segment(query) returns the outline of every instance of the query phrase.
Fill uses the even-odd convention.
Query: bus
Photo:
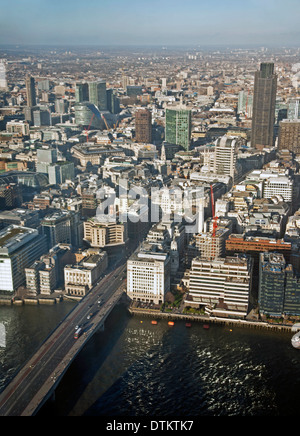
[[[82,330],[83,329],[79,328],[75,331],[74,335],[74,339],[78,339],[82,332]]]

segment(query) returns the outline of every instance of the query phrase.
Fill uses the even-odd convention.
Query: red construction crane
[[[245,109],[245,117],[247,120],[247,114],[248,102],[249,94],[249,90],[248,90],[246,102]]]
[[[87,130],[85,132],[87,139],[87,143],[88,141],[88,132],[91,126],[93,119],[95,115],[94,113],[91,119],[90,123]]]
[[[214,238],[216,234],[217,224],[218,217],[215,216],[215,205],[214,200],[213,187],[212,185],[210,186],[211,190],[211,202],[212,210],[213,228],[213,236]]]

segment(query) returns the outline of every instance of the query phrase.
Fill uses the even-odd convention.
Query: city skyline
[[[209,2],[190,0],[183,5],[182,2],[166,0],[161,1],[155,0],[149,3],[132,0],[126,3],[121,0],[101,1],[92,0],[88,3],[68,0],[59,3],[55,0],[51,3],[43,0],[16,1],[13,9],[9,0],[1,0],[0,33],[1,44],[65,44],[120,45],[196,45],[235,44],[296,45],[300,38],[300,33],[297,20],[300,10],[300,3],[296,0],[288,0],[283,4],[277,0],[266,0],[262,3],[254,0],[243,3],[236,0]],[[17,23],[21,17],[22,27]]]

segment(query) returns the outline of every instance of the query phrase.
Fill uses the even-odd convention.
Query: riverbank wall
[[[180,313],[164,312],[153,310],[145,309],[141,309],[129,307],[128,309],[129,313],[133,316],[149,317],[153,320],[162,319],[169,321],[183,321],[191,323],[194,322],[202,322],[206,324],[219,324],[223,325],[243,327],[259,329],[279,330],[282,331],[291,332],[293,325],[284,325],[280,324],[268,323],[263,321],[259,321],[239,319],[212,317],[205,315],[192,315]]]

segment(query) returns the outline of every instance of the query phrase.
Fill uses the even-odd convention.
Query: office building
[[[287,176],[279,176],[277,177],[271,177],[265,180],[263,186],[263,198],[270,198],[278,196],[281,196],[285,202],[290,203],[293,201],[294,189],[294,183],[293,179]]]
[[[59,185],[66,182],[68,180],[73,180],[75,176],[75,168],[73,162],[63,161],[57,161],[57,150],[52,148],[44,149],[37,149],[37,161],[36,168],[37,172],[42,173],[48,176],[49,185]]]
[[[260,253],[259,278],[259,297],[258,301],[260,314],[266,314],[276,316],[281,316],[283,313],[285,285],[285,274],[286,262],[282,254],[270,252],[272,253]]]
[[[170,275],[171,269],[170,256],[168,253],[156,250],[152,250],[152,246],[149,244],[143,244],[139,251],[133,254],[127,262],[127,295],[134,301],[138,301],[157,304],[158,305],[164,303],[166,294],[170,289]]]
[[[113,89],[109,89],[106,91],[107,95],[107,110],[113,114],[117,114],[120,113],[121,109],[120,108],[120,100],[117,95],[117,92]]]
[[[147,109],[143,110],[138,110],[135,114],[135,138],[136,142],[143,143],[151,143],[152,141],[152,117],[151,112]]]
[[[37,150],[37,163],[39,164],[43,163],[48,164],[52,164],[57,162],[57,149],[55,148],[41,148]]]
[[[240,91],[238,95],[238,107],[237,112],[240,114],[244,114],[247,118],[251,118],[252,116],[253,96],[254,95],[249,94],[249,92],[244,91]]]
[[[88,101],[93,104],[97,107],[99,111],[106,111],[107,109],[107,101],[106,86],[106,82],[104,81],[98,81],[96,82],[89,82],[88,86],[89,92],[89,97]]]
[[[40,260],[35,262],[31,267],[25,269],[26,283],[26,287],[30,295],[34,297],[38,295],[49,295],[55,290],[57,282],[56,271],[55,266],[51,264],[46,264]]]
[[[284,119],[279,124],[279,135],[278,146],[279,150],[287,150],[291,151],[296,154],[300,154],[300,119]]]
[[[103,248],[108,246],[112,246],[125,245],[128,239],[127,222],[121,223],[116,220],[113,222],[98,221],[94,218],[84,222],[84,239],[89,243],[91,247],[99,248]]]
[[[191,134],[191,111],[181,106],[177,108],[167,108],[165,115],[165,140],[167,143],[179,145],[185,149],[185,150],[189,150]]]
[[[251,255],[254,261],[254,267],[255,265],[258,272],[259,261],[259,257],[261,252],[271,252],[273,251],[282,254],[287,262],[290,260],[291,252],[291,243],[286,241],[282,239],[276,239],[268,237],[254,236],[248,236],[244,234],[231,234],[226,241],[225,245],[226,249],[226,255],[232,256],[236,253],[247,254]]]
[[[75,89],[75,99],[76,103],[88,102],[89,100],[89,88],[88,83],[77,83]]]
[[[291,120],[295,120],[300,118],[300,99],[298,98],[294,99],[291,99],[288,104],[287,114],[287,118]]]
[[[47,215],[41,222],[42,234],[46,235],[49,249],[50,249],[59,244],[70,244],[74,247],[81,247],[82,243],[83,229],[83,225],[79,213],[77,212],[60,210],[50,215]]]
[[[66,182],[66,181],[70,181],[74,180],[75,174],[75,170],[74,163],[72,162],[65,161],[61,161],[54,165],[49,165],[47,169],[48,171],[49,185],[60,185]]]
[[[6,67],[7,63],[5,59],[0,59],[0,89],[5,90],[9,89],[8,88],[6,76]]]
[[[77,265],[65,265],[64,272],[65,290],[68,295],[81,298],[85,296],[88,291],[92,288],[99,279],[102,273],[107,269],[108,263],[108,254],[104,251],[97,254],[92,254],[88,256],[83,258]]]
[[[35,79],[32,77],[28,75],[27,75],[25,83],[26,83],[26,87],[27,103],[27,107],[33,108],[32,107],[36,106],[36,96],[35,83]]]
[[[21,186],[17,183],[11,183],[7,185],[0,185],[0,210],[9,210],[21,206],[22,200],[23,200],[22,195],[22,190]]]
[[[259,311],[262,316],[271,316],[275,317],[290,316],[300,316],[300,283],[299,278],[295,273],[291,264],[287,263],[283,255],[279,253],[273,252],[271,253],[260,253],[260,264],[259,271],[260,275],[259,280]]]
[[[242,176],[242,171],[241,167],[237,162],[237,158],[238,152],[242,142],[240,138],[231,136],[224,135],[216,140],[214,154],[214,173],[221,175],[229,175],[232,179],[233,183],[238,183]]]
[[[196,257],[201,257],[202,259],[211,260],[226,256],[225,255],[225,246],[226,240],[230,234],[230,229],[226,228],[218,228],[214,237],[212,232],[202,233],[195,234],[190,240],[187,247],[185,259],[186,266],[190,267],[192,260]]]
[[[34,229],[11,225],[0,232],[0,275],[1,279],[0,286],[0,291],[12,293],[25,283],[25,268],[29,267],[47,251],[47,245],[46,236],[40,235],[38,231]]]
[[[253,262],[249,256],[243,255],[239,255],[232,257],[228,257],[209,261],[198,257],[193,259],[189,277],[189,298],[187,302],[191,305],[204,306],[207,313],[210,313],[215,316],[228,317],[244,317],[247,315],[252,282]]]
[[[94,104],[87,102],[80,103],[75,103],[75,121],[77,125],[83,128],[98,129],[104,129],[104,123],[101,117],[100,113],[98,109]]]
[[[253,107],[251,144],[252,148],[262,149],[266,147],[272,147],[274,144],[273,137],[274,139],[275,108],[277,85],[277,76],[274,72],[274,63],[261,63],[259,71],[255,72],[254,84]]]
[[[133,85],[129,85],[127,86],[126,87],[126,92],[127,96],[132,97],[137,97],[142,95],[143,94],[143,90],[142,86]]]

